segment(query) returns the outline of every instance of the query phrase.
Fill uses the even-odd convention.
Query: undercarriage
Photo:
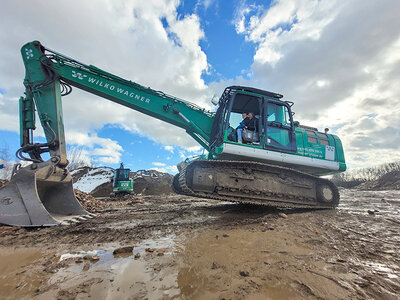
[[[224,201],[237,202],[285,208],[306,208],[316,209],[335,208],[339,202],[339,193],[337,187],[329,180],[317,177],[291,169],[257,162],[216,160],[196,160],[182,166],[179,174],[175,175],[173,186],[177,193],[204,198],[216,199]]]

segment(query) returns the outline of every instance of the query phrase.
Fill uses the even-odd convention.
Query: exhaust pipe
[[[48,226],[64,225],[86,217],[90,218],[93,214],[88,213],[80,204],[75,196],[73,188],[72,178],[67,169],[61,168],[50,160],[45,162],[35,163],[22,168],[17,164],[14,168],[13,174],[9,183],[0,189],[0,223],[10,225],[27,227]]]

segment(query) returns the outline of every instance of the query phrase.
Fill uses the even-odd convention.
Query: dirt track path
[[[272,299],[293,298],[316,299],[399,299],[400,289],[400,198],[398,192],[385,193],[342,191],[342,203],[338,210],[309,212],[303,211],[274,211],[266,208],[208,201],[181,196],[157,197],[143,197],[140,203],[123,202],[97,213],[97,218],[66,227],[34,229],[18,229],[0,226],[0,293],[4,298],[69,299],[142,299],[180,298],[197,299]],[[113,255],[113,250],[123,246],[134,246],[128,253]]]

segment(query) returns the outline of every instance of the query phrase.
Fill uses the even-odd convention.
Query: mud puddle
[[[369,213],[377,217],[380,217],[400,221],[400,191],[362,191],[354,189],[342,189],[340,193],[341,197],[341,201],[338,210],[356,214],[364,214]]]
[[[32,268],[32,265],[39,264],[42,262],[43,254],[40,249],[34,248],[19,248],[8,247],[4,248],[0,248],[0,293],[3,297],[7,295],[12,296],[12,298],[22,298],[25,296],[32,295],[35,291],[39,289],[46,277],[41,274],[37,274],[35,268]]]
[[[127,299],[133,295],[137,298],[160,299],[173,297],[180,293],[177,284],[177,276],[174,252],[180,248],[176,246],[177,237],[173,234],[154,239],[147,239],[133,246],[129,251],[127,246],[121,248],[118,243],[102,245],[102,249],[82,250],[77,250],[60,254],[48,252],[44,254],[39,248],[24,248],[20,249],[2,248],[0,252],[0,292],[3,299],[75,299],[79,294],[79,299],[93,298],[98,299]],[[122,253],[115,253],[114,249],[119,249]]]
[[[180,293],[176,284],[176,275],[174,271],[174,261],[173,254],[176,248],[176,235],[170,235],[159,238],[144,240],[140,243],[133,246],[133,250],[117,254],[113,252],[117,245],[103,245],[103,250],[82,251],[64,254],[60,258],[61,262],[68,262],[65,268],[61,269],[48,280],[50,290],[42,294],[38,299],[46,299],[52,297],[72,299],[79,294],[80,298],[111,299],[127,299],[133,295],[137,298],[159,299],[172,297]],[[84,257],[90,257],[86,261]]]

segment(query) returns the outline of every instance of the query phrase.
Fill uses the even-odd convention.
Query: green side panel
[[[316,158],[321,159],[325,159],[325,146],[321,145],[317,143],[313,143],[308,140],[309,135],[306,131],[302,130],[300,131],[302,132],[303,150],[304,156]],[[315,140],[318,141],[317,137],[315,135]]]
[[[304,130],[306,129],[296,127],[296,134],[298,149],[297,155],[302,155],[315,158],[326,160],[339,162],[340,167],[339,172],[345,171],[346,167],[343,148],[342,144],[339,138],[335,135],[330,134],[326,134],[319,132],[313,130],[314,134],[310,132],[312,130]]]

